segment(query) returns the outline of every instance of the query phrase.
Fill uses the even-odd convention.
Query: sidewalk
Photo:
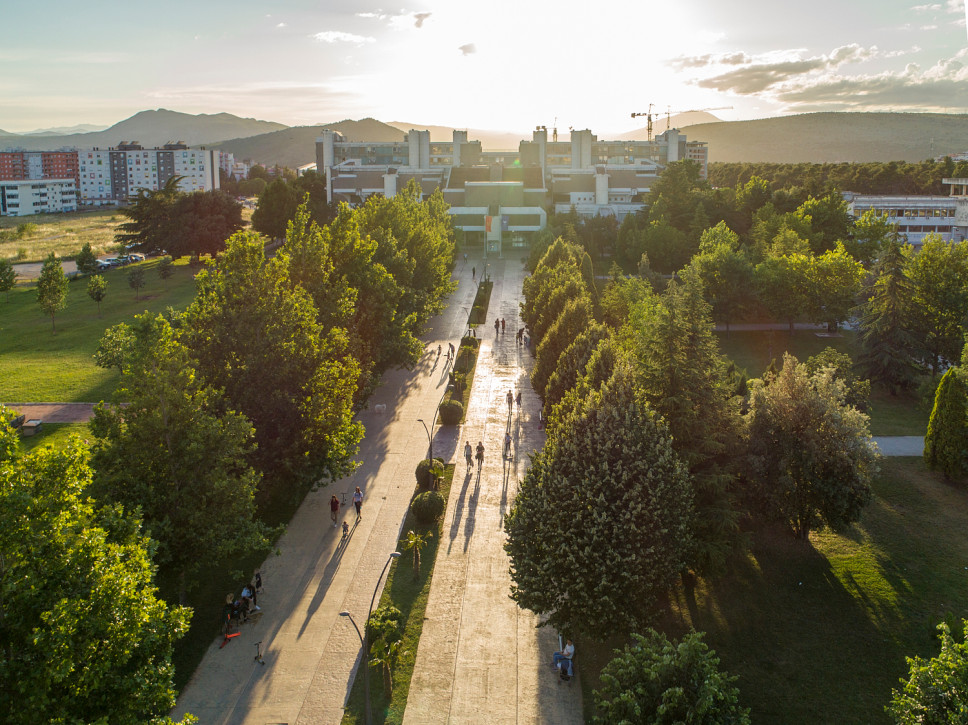
[[[482,342],[465,425],[451,460],[457,464],[444,524],[444,540],[439,550],[404,721],[406,725],[430,723],[582,723],[580,684],[560,684],[550,665],[551,653],[558,648],[557,635],[548,628],[537,629],[538,617],[520,609],[510,598],[509,562],[504,550],[503,516],[508,511],[529,462],[528,454],[542,446],[545,434],[537,427],[540,403],[527,378],[533,362],[525,347],[516,345],[516,331],[521,325],[517,314],[524,271],[518,260],[488,262],[493,285],[487,324],[481,327]],[[480,440],[486,448],[483,470],[467,469],[461,450],[466,439],[474,448]],[[505,397],[508,389],[523,390],[522,409],[509,414]],[[502,460],[501,451],[506,430],[512,435],[512,461]],[[503,317],[508,323],[503,334],[494,335],[494,317]]]
[[[279,556],[270,556],[261,568],[265,591],[257,599],[263,613],[257,622],[243,625],[239,636],[220,649],[221,638],[215,636],[199,667],[181,694],[172,715],[177,718],[187,711],[197,715],[202,725],[286,723],[339,723],[361,652],[361,644],[349,620],[338,614],[347,609],[362,627],[378,577],[395,546],[415,482],[414,473],[417,463],[427,455],[427,437],[417,418],[431,421],[448,379],[442,360],[434,369],[437,345],[458,344],[475,292],[468,269],[444,313],[431,321],[432,328],[426,335],[428,352],[413,371],[391,371],[360,418],[367,430],[357,459],[363,463],[352,475],[308,495],[278,543]],[[355,526],[345,548],[339,547],[340,531],[331,524],[328,500],[333,493],[351,492],[359,484],[365,493],[362,521]],[[456,444],[455,431],[438,428],[434,443],[435,454],[452,457]],[[355,518],[349,496],[342,516],[352,524]],[[254,660],[260,640],[265,666]]]

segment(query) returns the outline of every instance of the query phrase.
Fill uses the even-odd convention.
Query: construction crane
[[[692,109],[684,111],[675,111],[677,115],[688,113],[708,112],[722,110],[733,110],[732,106],[727,107],[717,107],[698,109]],[[671,107],[667,107],[667,131],[670,130],[671,124]]]
[[[650,103],[647,112],[638,113],[634,112],[630,114],[633,119],[637,117],[646,116],[647,118],[647,133],[649,144],[652,140],[653,124],[653,116],[652,111],[654,104]]]

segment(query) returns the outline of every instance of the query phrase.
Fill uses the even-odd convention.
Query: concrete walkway
[[[515,344],[523,269],[518,259],[488,264],[494,286],[490,303],[488,324],[481,328],[482,342],[468,412],[454,459],[456,470],[444,527],[444,539],[439,550],[404,721],[408,725],[428,723],[582,723],[579,683],[561,684],[549,666],[552,652],[558,648],[556,633],[547,628],[537,629],[538,617],[519,609],[510,598],[509,562],[504,550],[503,516],[507,513],[530,460],[528,455],[544,444],[544,432],[538,428],[539,401],[527,378],[533,362],[525,347]],[[482,471],[467,467],[461,449],[466,439],[474,448],[480,440],[487,450]],[[522,408],[509,413],[506,396],[508,390],[523,391]],[[501,458],[505,433],[512,436],[512,460]],[[507,320],[505,332],[495,335],[492,322],[496,316]]]
[[[898,457],[922,456],[924,449],[924,436],[876,436],[872,439],[883,456]]]
[[[173,711],[175,718],[192,711],[203,725],[237,723],[339,723],[362,651],[352,624],[338,613],[347,609],[362,627],[377,579],[397,541],[413,488],[415,465],[426,456],[427,438],[418,418],[431,421],[448,379],[443,357],[435,366],[437,344],[458,343],[476,290],[470,278],[470,267],[481,260],[469,260],[465,269],[457,269],[461,284],[427,336],[429,351],[414,371],[393,371],[370,400],[370,408],[360,416],[367,430],[358,459],[363,462],[355,474],[308,495],[278,544],[279,556],[271,556],[261,568],[265,588],[258,600],[263,616],[241,628],[241,635],[220,648],[221,638],[215,638]],[[485,440],[488,451],[483,475],[472,487],[471,479],[455,477],[438,564],[412,692],[425,699],[426,684],[448,702],[448,711],[433,710],[429,721],[580,722],[580,691],[576,683],[557,692],[551,669],[542,664],[553,648],[551,632],[534,630],[534,618],[519,612],[508,597],[508,564],[501,547],[504,537],[499,520],[509,505],[525,451],[540,445],[541,437],[530,411],[537,412],[537,401],[525,395],[525,415],[515,418],[512,429],[518,450],[510,469],[501,465],[500,449],[508,413],[503,397],[510,382],[526,375],[518,361],[513,331],[509,325],[503,346],[485,342],[473,389],[467,433]],[[358,484],[365,492],[363,515],[344,548],[339,545],[339,532],[330,522],[328,501],[333,492],[352,491]],[[491,311],[514,321],[522,274],[517,260],[507,278],[491,263],[495,284]],[[442,649],[451,640],[469,665],[442,672],[424,666],[425,641]],[[433,453],[448,460],[463,456],[461,430],[437,427]],[[458,583],[449,564],[451,555],[463,557],[469,573]],[[260,641],[265,666],[253,660]],[[455,583],[441,591],[437,577]],[[426,722],[421,714],[409,717],[409,722]]]

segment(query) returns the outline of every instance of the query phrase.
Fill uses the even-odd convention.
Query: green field
[[[859,522],[840,534],[828,531],[813,534],[809,544],[798,543],[786,531],[766,530],[755,533],[750,553],[723,579],[698,582],[692,592],[680,587],[672,596],[670,610],[660,628],[676,638],[692,628],[707,632],[706,643],[718,653],[723,668],[738,676],[742,702],[751,709],[753,723],[888,723],[883,709],[900,677],[907,675],[906,656],[935,656],[939,648],[934,627],[940,622],[968,616],[968,491],[927,472],[919,459],[884,459],[874,498]],[[598,672],[610,656],[611,646],[582,643],[582,683],[588,715]]]
[[[785,330],[769,331],[732,331],[727,339],[724,331],[716,333],[722,352],[751,378],[762,376],[773,360],[780,367],[784,352],[789,352],[802,362],[830,347],[857,359],[856,332],[844,329],[836,337],[818,337],[814,330],[796,330],[792,336]],[[898,435],[925,435],[930,410],[922,405],[914,393],[910,392],[893,397],[876,387],[872,392],[869,414],[871,419],[871,431],[873,435],[883,436]]]
[[[185,309],[194,295],[193,269],[187,266],[187,258],[176,263],[174,275],[168,280],[167,291],[157,272],[158,258],[140,263],[146,271],[146,286],[141,289],[137,300],[127,281],[127,272],[131,267],[113,269],[103,273],[109,284],[99,317],[96,305],[87,294],[87,278],[78,278],[70,283],[66,307],[55,316],[56,333],[52,331],[51,321],[36,302],[36,284],[19,284],[6,299],[0,296],[0,338],[3,342],[0,354],[0,402],[96,402],[110,397],[117,382],[118,373],[95,367],[92,356],[105,329],[120,322],[130,322],[134,315],[145,311],[162,312],[169,306],[179,310]]]
[[[115,252],[118,248],[114,238],[117,225],[125,220],[115,208],[104,210],[76,212],[57,214],[40,214],[27,217],[0,217],[0,230],[10,230],[27,223],[37,225],[37,230],[24,238],[4,240],[0,235],[0,257],[17,262],[30,262],[43,261],[52,251],[59,257],[73,257],[86,243],[90,243],[95,254],[102,255]]]

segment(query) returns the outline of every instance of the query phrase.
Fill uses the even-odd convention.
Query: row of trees
[[[896,194],[919,195],[944,193],[943,178],[968,176],[968,161],[955,162],[948,156],[939,161],[905,162],[823,163],[778,163],[758,162],[730,163],[718,162],[709,164],[709,180],[716,187],[729,187],[745,184],[754,177],[766,180],[772,189],[802,188],[809,195],[820,196],[828,191],[837,189],[867,194]]]
[[[729,555],[746,545],[740,522],[743,517],[784,522],[802,540],[819,525],[840,526],[856,519],[870,495],[869,482],[877,467],[865,416],[848,402],[848,386],[835,369],[822,366],[814,372],[787,355],[781,368],[745,386],[718,350],[700,276],[690,269],[658,295],[644,279],[618,279],[604,288],[598,302],[582,275],[584,250],[561,240],[551,246],[526,284],[522,316],[533,332],[537,358],[531,381],[544,402],[548,421],[546,446],[536,456],[506,522],[514,597],[525,607],[547,614],[549,624],[570,632],[633,631],[649,623],[654,605],[679,574],[711,575],[723,570]]]

